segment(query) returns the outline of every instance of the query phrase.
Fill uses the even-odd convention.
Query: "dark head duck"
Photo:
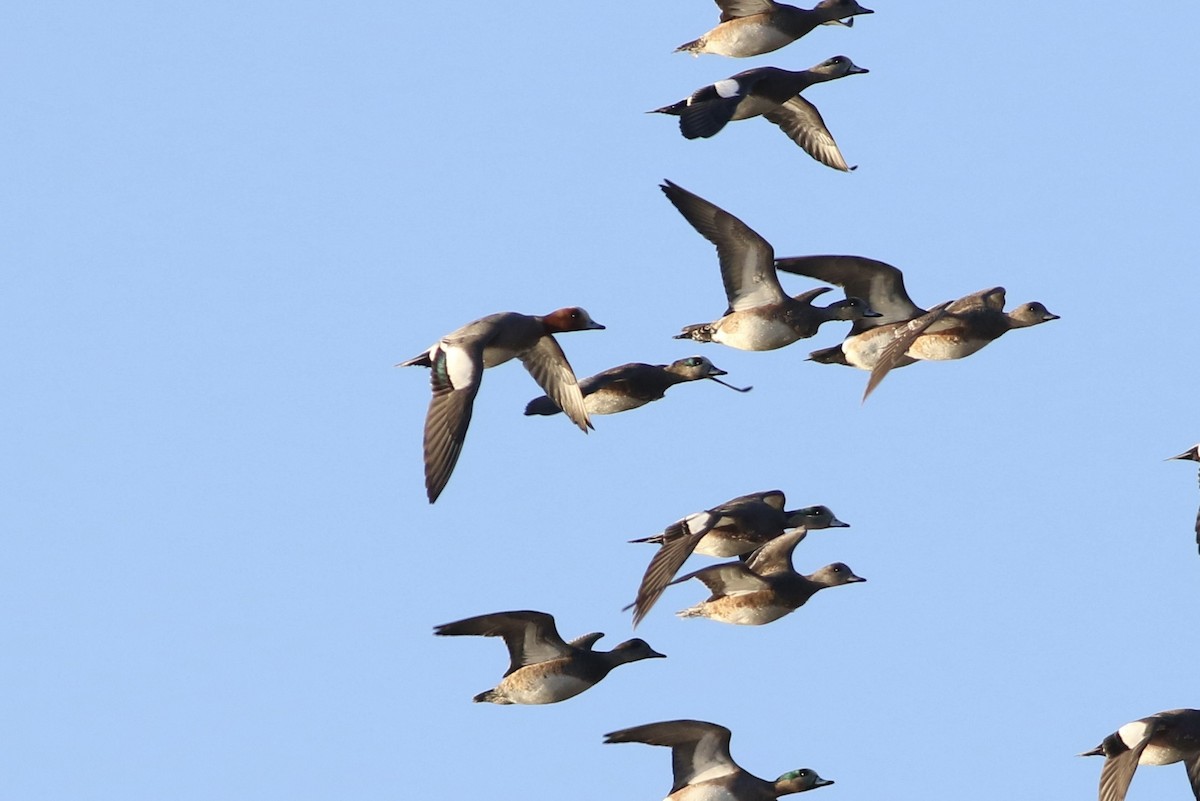
[[[499,686],[474,696],[474,701],[501,704],[542,704],[555,703],[578,695],[601,681],[615,666],[650,658],[664,658],[643,640],[635,638],[624,642],[607,652],[593,650],[594,644],[603,636],[600,632],[584,635],[569,643],[562,640],[551,614],[534,611],[513,611],[483,615],[437,626],[435,635],[456,635],[499,636],[503,638],[510,654],[510,666]]]
[[[762,116],[779,127],[813,158],[832,168],[844,171],[851,170],[816,108],[799,94],[811,85],[855,74],[864,74],[870,71],[857,66],[846,56],[835,56],[807,70],[790,71],[772,67],[760,67],[745,71],[695,91],[688,98],[650,112],[678,116],[681,134],[687,139],[708,138],[717,134],[728,122]]]

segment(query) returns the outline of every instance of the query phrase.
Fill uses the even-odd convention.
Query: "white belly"
[[[576,677],[563,675],[542,676],[535,682],[525,681],[519,671],[508,677],[498,685],[497,690],[512,703],[532,705],[554,703],[577,695],[589,688],[591,684]]]
[[[646,401],[607,390],[600,390],[585,397],[585,406],[589,414],[602,415],[618,413],[645,405]]]
[[[694,784],[685,787],[667,797],[664,801],[742,801],[722,786],[714,784]]]
[[[706,535],[699,542],[694,550],[694,553],[722,558],[737,556],[748,553],[756,548],[754,544],[726,538],[720,538]]]
[[[1151,744],[1144,749],[1139,759],[1139,765],[1161,765],[1172,764],[1181,760],[1184,756],[1177,749],[1169,748],[1164,748]]]
[[[774,621],[790,613],[794,609],[772,602],[772,598],[763,598],[769,591],[759,591],[723,597],[713,601],[707,601],[677,613],[682,617],[706,617],[721,622],[734,625],[763,625]]]
[[[735,21],[721,25],[714,34],[709,37],[704,52],[734,57],[744,57],[769,52],[780,48],[790,43],[793,39],[766,24],[760,16],[749,18],[740,18]]]
[[[723,318],[715,324],[712,340],[741,350],[760,351],[777,349],[796,341],[800,338],[791,327],[778,320],[744,312],[736,312]]]
[[[911,345],[906,353],[913,358],[924,360],[950,360],[963,358],[973,354],[988,344],[988,340],[968,339],[953,335],[930,335],[926,334],[918,337],[916,341]]]
[[[859,335],[847,338],[842,344],[842,349],[848,363],[857,368],[865,370],[872,370],[878,362],[886,345],[892,341],[893,337],[884,329],[877,332],[869,331]]]

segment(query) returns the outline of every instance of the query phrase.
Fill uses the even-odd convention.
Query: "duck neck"
[[[805,9],[778,3],[773,15],[777,26],[788,34],[798,38],[812,31],[819,25],[831,19],[838,19],[828,15],[832,12],[825,8]]]

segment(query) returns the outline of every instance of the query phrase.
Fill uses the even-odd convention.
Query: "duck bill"
[[[847,74],[866,74],[870,72],[870,70],[866,68],[859,67],[856,65],[848,70]]]
[[[834,517],[828,525],[829,528],[850,527],[850,524],[842,521]]]
[[[847,580],[846,579],[847,583],[863,583],[867,581],[865,577],[855,576]]]
[[[828,780],[823,778],[815,781],[813,785],[814,788],[826,786],[835,784],[835,780]]]

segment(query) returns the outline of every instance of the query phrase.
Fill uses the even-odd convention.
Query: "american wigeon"
[[[740,496],[703,512],[692,514],[670,525],[660,534],[630,541],[636,543],[647,542],[661,545],[652,559],[643,576],[634,602],[624,609],[634,608],[634,627],[645,617],[680,568],[692,553],[722,558],[747,555],[791,528],[801,527],[810,530],[849,526],[837,518],[828,507],[817,505],[794,510],[785,510],[786,497],[782,491],[773,490]]]
[[[903,274],[898,268],[884,262],[857,256],[818,255],[777,259],[775,263],[777,270],[809,277],[843,288],[847,296],[862,297],[878,315],[854,321],[849,333],[840,345],[812,352],[809,359],[822,363],[835,363],[869,370],[873,368],[884,345],[891,340],[894,327],[925,314],[926,310],[913,302],[906,291]]]
[[[880,316],[855,321],[848,336],[840,345],[812,352],[809,359],[821,363],[846,365],[873,371],[864,399],[891,369],[923,360],[941,360],[963,358],[977,351],[1009,330],[1038,324],[1059,318],[1037,302],[1026,303],[1010,312],[1004,312],[1005,292],[1001,287],[990,288],[926,310],[912,301],[905,287],[903,273],[890,264],[858,256],[819,255],[778,259],[775,264],[778,270],[811,277],[843,288],[848,296],[863,297]],[[893,345],[898,340],[903,340],[903,345]]]
[[[764,780],[744,770],[732,759],[729,748],[731,736],[730,730],[720,725],[704,721],[683,719],[657,722],[623,729],[605,734],[605,744],[634,742],[670,747],[672,751],[673,786],[665,801],[773,801],[780,796],[834,784],[833,780],[826,780],[810,769],[800,769],[787,772],[774,781]]]
[[[1200,462],[1200,445],[1196,445],[1184,452],[1176,456],[1168,457],[1172,460],[1187,460]],[[1195,526],[1196,539],[1198,548],[1200,550],[1200,511],[1198,511]]]
[[[1010,330],[1029,327],[1060,318],[1039,302],[1027,302],[1010,311],[1004,311],[1005,289],[996,286],[951,302],[940,304],[925,314],[898,327],[895,339],[886,345],[872,371],[863,396],[865,400],[891,369],[910,360],[954,360],[972,355]]]
[[[500,704],[546,704],[559,702],[579,694],[598,683],[616,666],[649,658],[661,658],[666,655],[654,651],[644,640],[635,638],[621,643],[609,652],[594,651],[593,646],[603,633],[590,633],[568,643],[561,639],[551,615],[536,611],[509,611],[477,616],[435,627],[435,635],[456,635],[499,636],[503,638],[510,654],[510,666],[499,685],[475,696],[473,701]]]
[[[704,52],[734,57],[749,57],[777,50],[802,37],[821,25],[841,25],[850,28],[854,16],[875,13],[861,6],[854,0],[823,0],[811,9],[804,9],[770,0],[716,0],[721,12],[719,24],[702,36],[677,48],[676,52],[688,52],[697,57]]]
[[[435,502],[447,483],[459,457],[484,369],[519,358],[535,380],[576,425],[586,433],[590,425],[586,408],[572,368],[552,334],[560,332],[604,329],[581,307],[558,309],[544,317],[510,312],[493,314],[470,323],[443,337],[426,351],[396,366],[422,366],[431,368],[432,397],[427,414],[424,431],[425,481],[429,503]]]
[[[719,343],[742,350],[762,351],[776,349],[814,335],[821,324],[833,320],[854,320],[875,314],[862,299],[848,298],[822,308],[813,305],[812,299],[829,288],[818,288],[790,298],[784,291],[773,266],[774,252],[771,244],[739,219],[715,205],[669,181],[660,185],[666,196],[692,226],[716,247],[728,305],[725,315],[714,323],[688,325],[676,338]]]
[[[717,134],[728,122],[762,116],[779,127],[809,155],[829,167],[843,171],[851,171],[816,107],[798,94],[813,84],[870,71],[856,65],[846,56],[835,56],[806,70],[790,71],[772,67],[761,67],[748,70],[697,90],[685,99],[650,112],[678,116],[681,134],[687,139],[708,138]]]
[[[767,542],[746,561],[729,562],[704,568],[673,580],[670,584],[679,584],[694,578],[704,583],[712,593],[706,601],[676,613],[681,617],[704,617],[734,625],[762,625],[781,618],[802,606],[817,592],[825,588],[866,581],[841,562],[830,564],[807,576],[795,572],[791,559],[794,548],[806,535],[806,530],[799,527]]]
[[[666,391],[677,384],[707,379],[740,392],[748,392],[752,387],[736,387],[717,378],[727,374],[702,355],[677,360],[668,365],[654,365],[642,363],[631,363],[612,368],[578,381],[587,412],[591,415],[613,414],[637,408],[664,397]],[[530,400],[525,409],[524,415],[556,415],[562,410],[546,395]]]
[[[1106,760],[1102,769],[1099,788],[1099,801],[1124,801],[1133,775],[1139,765],[1164,765],[1184,761],[1193,796],[1200,801],[1200,709],[1177,709],[1163,712],[1125,724],[1104,739],[1100,745],[1080,756],[1104,756]]]

